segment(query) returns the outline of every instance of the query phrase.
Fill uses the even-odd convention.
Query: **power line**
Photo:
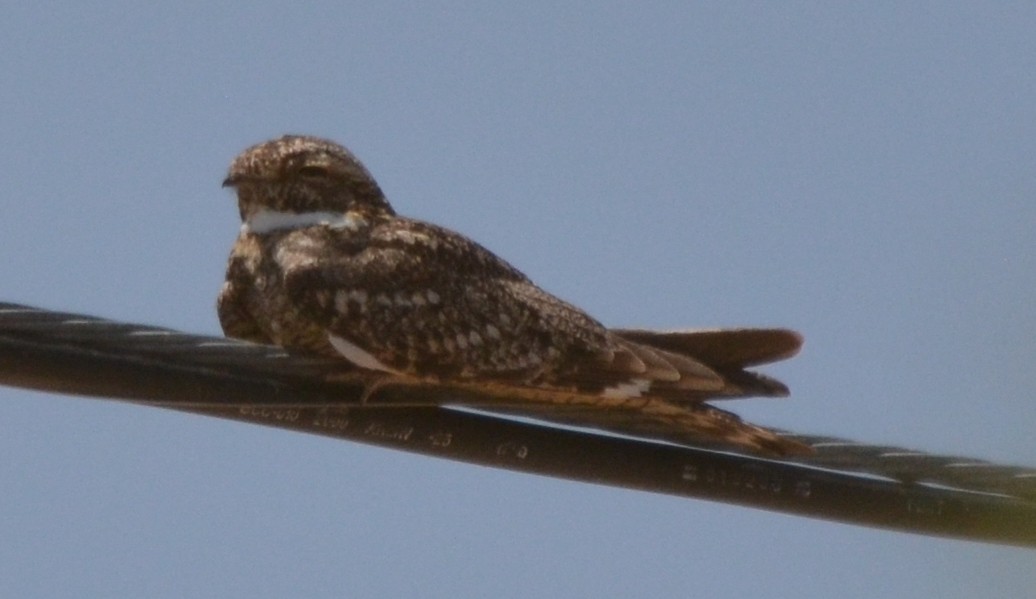
[[[497,413],[508,408],[471,392],[461,397],[434,387],[380,392],[375,403],[361,403],[362,385],[349,377],[341,361],[287,354],[283,349],[0,302],[0,383],[47,391],[120,400],[328,436],[476,464],[588,482],[725,502],[818,518],[919,533],[1036,548],[1036,470],[953,456],[940,456],[894,447],[869,445],[831,437],[782,432],[816,448],[815,456],[785,460],[766,459],[714,447],[688,447],[646,439],[622,437],[516,420]],[[450,407],[458,402],[479,411]]]

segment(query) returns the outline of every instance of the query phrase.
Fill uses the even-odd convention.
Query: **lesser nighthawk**
[[[744,329],[664,332],[608,329],[581,310],[540,289],[518,270],[472,240],[436,225],[398,216],[371,175],[352,153],[334,142],[313,137],[289,135],[248,148],[233,161],[223,186],[235,188],[243,225],[230,257],[226,280],[218,299],[218,315],[227,336],[348,360],[358,371],[395,384],[439,385],[509,400],[503,412],[691,443],[719,444],[779,455],[809,451],[803,446],[703,402],[708,398],[787,395],[784,384],[744,368],[794,355],[802,342],[798,334],[782,329]]]

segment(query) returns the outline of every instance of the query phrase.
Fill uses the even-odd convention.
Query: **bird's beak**
[[[234,187],[240,182],[240,178],[235,176],[229,176],[223,180],[222,185],[223,188]]]

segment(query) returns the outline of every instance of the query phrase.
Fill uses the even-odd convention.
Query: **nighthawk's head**
[[[360,216],[392,215],[393,211],[375,180],[354,155],[342,146],[328,140],[309,136],[288,135],[247,148],[233,160],[223,186],[236,188],[241,218],[247,224],[266,223],[304,222],[314,216],[342,215],[347,212],[356,213]]]

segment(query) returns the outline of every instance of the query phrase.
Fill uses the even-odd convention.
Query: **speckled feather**
[[[773,453],[796,452],[795,445],[712,407],[695,405],[708,397],[785,394],[787,388],[774,380],[746,371],[735,361],[710,368],[667,338],[655,346],[649,332],[613,332],[575,307],[539,289],[525,275],[472,240],[438,226],[397,216],[366,169],[344,147],[318,138],[287,136],[249,148],[234,161],[224,185],[236,187],[243,226],[231,256],[218,307],[223,330],[230,336],[338,357],[360,351],[359,364],[426,382],[490,388],[535,402],[537,410],[552,402],[571,404],[610,398],[602,408],[637,410],[657,428],[674,428],[691,438],[707,438]]]

